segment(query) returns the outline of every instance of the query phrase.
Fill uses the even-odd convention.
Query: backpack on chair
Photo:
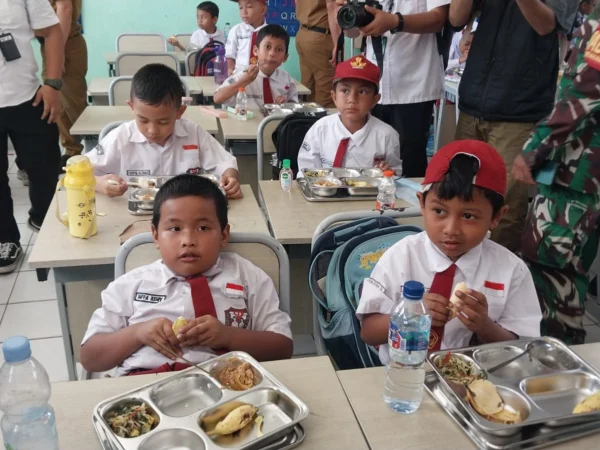
[[[343,370],[377,366],[381,365],[377,349],[367,345],[360,339],[360,324],[356,316],[356,311],[360,297],[364,280],[369,277],[378,260],[386,250],[404,237],[421,232],[418,227],[400,225],[392,218],[384,216],[353,221],[333,228],[323,233],[316,241],[310,258],[309,283],[312,294],[318,304],[318,320],[327,350],[339,369]]]
[[[198,77],[201,76],[210,76],[214,74],[211,71],[209,74],[209,66],[211,66],[214,61],[216,57],[216,49],[220,46],[224,46],[224,44],[219,41],[213,41],[211,40],[201,49],[196,52],[196,55],[194,69],[194,76]]]

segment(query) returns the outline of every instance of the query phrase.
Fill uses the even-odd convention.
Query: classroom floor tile
[[[62,336],[57,338],[41,339],[36,339],[30,340],[32,355],[40,362],[47,372],[51,382],[57,382],[68,381],[68,373]],[[2,353],[0,351],[0,365],[4,362]]]
[[[21,237],[20,242],[23,248],[25,248],[29,243],[31,239],[33,232],[31,228],[26,224],[18,224],[19,231]]]
[[[26,187],[11,189],[11,195],[14,205],[30,205],[29,193],[29,189]]]
[[[48,301],[44,301],[24,303],[16,303],[7,305],[4,314],[0,323],[0,341],[4,341],[8,337],[16,335],[22,335],[26,336],[30,339],[38,339],[59,337],[62,335],[57,302],[55,299]]]
[[[35,269],[30,266],[29,267],[28,261],[30,256],[33,249],[33,244],[23,248],[25,252],[25,255],[23,261],[19,270],[20,272],[35,271]],[[51,297],[56,299],[56,296]]]
[[[47,281],[43,282],[38,282],[36,271],[21,271],[18,275],[8,304],[43,301],[46,300],[53,300],[57,298],[53,273],[54,272],[50,271]]]
[[[18,225],[19,224],[27,224],[27,222],[29,218],[29,209],[32,208],[28,205],[14,205],[13,207],[13,211],[14,217]]]
[[[0,304],[7,304],[8,302],[17,278],[18,272],[17,271],[7,274],[0,274]]]
[[[9,185],[11,189],[17,189],[22,188],[24,187],[23,183],[19,180],[18,181],[16,173],[9,173],[8,175],[9,181]]]
[[[583,324],[584,326],[595,325],[599,325],[597,320],[593,315],[588,312],[587,311],[583,318]]]

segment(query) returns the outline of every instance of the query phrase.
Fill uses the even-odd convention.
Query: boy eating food
[[[227,39],[226,48],[226,55],[228,66],[228,74],[231,75],[235,72],[240,72],[247,67],[257,63],[257,58],[253,51],[257,43],[258,32],[262,28],[266,26],[265,17],[267,10],[266,0],[233,0],[239,4],[239,11],[242,23],[235,25],[231,30]]]
[[[298,169],[342,167],[365,168],[379,167],[383,170],[392,169],[400,176],[402,166],[399,135],[393,128],[370,114],[372,108],[378,103],[380,96],[378,92],[380,73],[379,68],[362,56],[357,56],[338,64],[333,82],[332,98],[338,110],[338,114],[333,114],[322,118],[313,125],[306,135],[298,155]]]
[[[229,78],[215,91],[214,98],[215,103],[219,103],[231,106],[235,104],[236,96],[240,88],[245,88],[248,99],[248,108],[259,108],[266,104],[293,102],[298,102],[298,94],[292,78],[287,72],[279,67],[288,59],[289,36],[283,27],[276,25],[267,25],[259,31],[254,50],[258,62],[242,72],[238,72]]]
[[[225,37],[223,31],[217,28],[217,24],[219,15],[219,8],[213,1],[204,1],[197,6],[197,24],[199,29],[194,32],[190,39],[190,50],[197,49],[201,49],[210,42],[216,42],[225,43]],[[182,51],[188,51],[175,36],[171,36],[168,41],[172,45]]]
[[[203,362],[223,352],[237,350],[247,352],[259,360],[282,359],[292,357],[292,345],[289,315],[279,310],[279,299],[272,281],[266,273],[237,254],[221,252],[228,245],[229,233],[226,198],[217,186],[209,180],[192,175],[180,175],[166,182],[156,196],[152,225],[153,237],[162,259],[131,271],[112,282],[102,294],[102,307],[93,314],[81,347],[81,362],[85,369],[92,372],[106,371],[118,366],[117,374],[152,373],[176,370],[186,366],[173,363],[176,354],[194,363]],[[188,321],[181,327],[172,327],[179,317]]]
[[[380,345],[379,356],[383,364],[389,361],[387,345],[390,321],[389,314],[402,295],[402,285],[409,280],[419,281],[430,288],[423,298],[432,318],[429,350],[436,350],[468,346],[475,334],[478,342],[497,342],[515,339],[521,336],[535,337],[540,335],[541,311],[531,275],[525,263],[510,251],[486,238],[487,231],[495,229],[509,207],[503,205],[506,192],[506,168],[500,155],[489,145],[479,141],[463,140],[454,142],[440,149],[430,161],[422,186],[422,191],[418,195],[425,225],[425,232],[402,239],[384,254],[371,274],[365,281],[357,312],[358,319],[362,322],[361,337],[369,345]],[[458,286],[461,282],[467,285],[466,293]],[[450,304],[450,299],[454,294],[457,298]]]
[[[203,171],[220,177],[220,182],[229,199],[242,198],[236,159],[221,146],[218,141],[196,123],[181,117],[187,107],[181,103],[186,91],[179,76],[173,69],[161,64],[150,64],[141,68],[133,78],[131,89],[131,97],[128,103],[133,112],[135,120],[123,124],[113,130],[87,155],[93,165],[96,176],[96,191],[112,197],[123,195],[127,190],[127,182],[131,177],[150,176],[173,176],[183,173],[198,174]]]

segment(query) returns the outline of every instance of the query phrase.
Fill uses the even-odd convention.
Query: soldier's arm
[[[526,20],[531,26],[541,37],[549,34],[556,28],[556,17],[554,11],[540,0],[515,0]]]

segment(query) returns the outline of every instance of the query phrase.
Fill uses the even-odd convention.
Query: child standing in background
[[[257,63],[257,56],[253,54],[253,50],[257,43],[258,31],[266,25],[265,18],[265,14],[267,11],[266,0],[233,0],[239,3],[240,16],[243,22],[233,27],[229,34],[226,45],[226,55],[229,75],[242,70],[249,66]]]
[[[478,22],[474,22],[470,28],[468,26],[463,29],[462,32],[458,32],[454,34],[449,56],[449,60],[447,69],[451,69],[456,67],[463,68],[465,67],[466,62],[471,44],[475,35],[475,32],[477,28]]]
[[[207,44],[212,41],[216,41],[225,44],[225,37],[223,31],[217,28],[217,24],[219,15],[219,9],[217,5],[210,1],[201,2],[197,7],[197,22],[199,29],[193,33],[190,39],[190,49],[201,49]],[[182,51],[187,51],[174,35],[167,41],[172,45]]]

